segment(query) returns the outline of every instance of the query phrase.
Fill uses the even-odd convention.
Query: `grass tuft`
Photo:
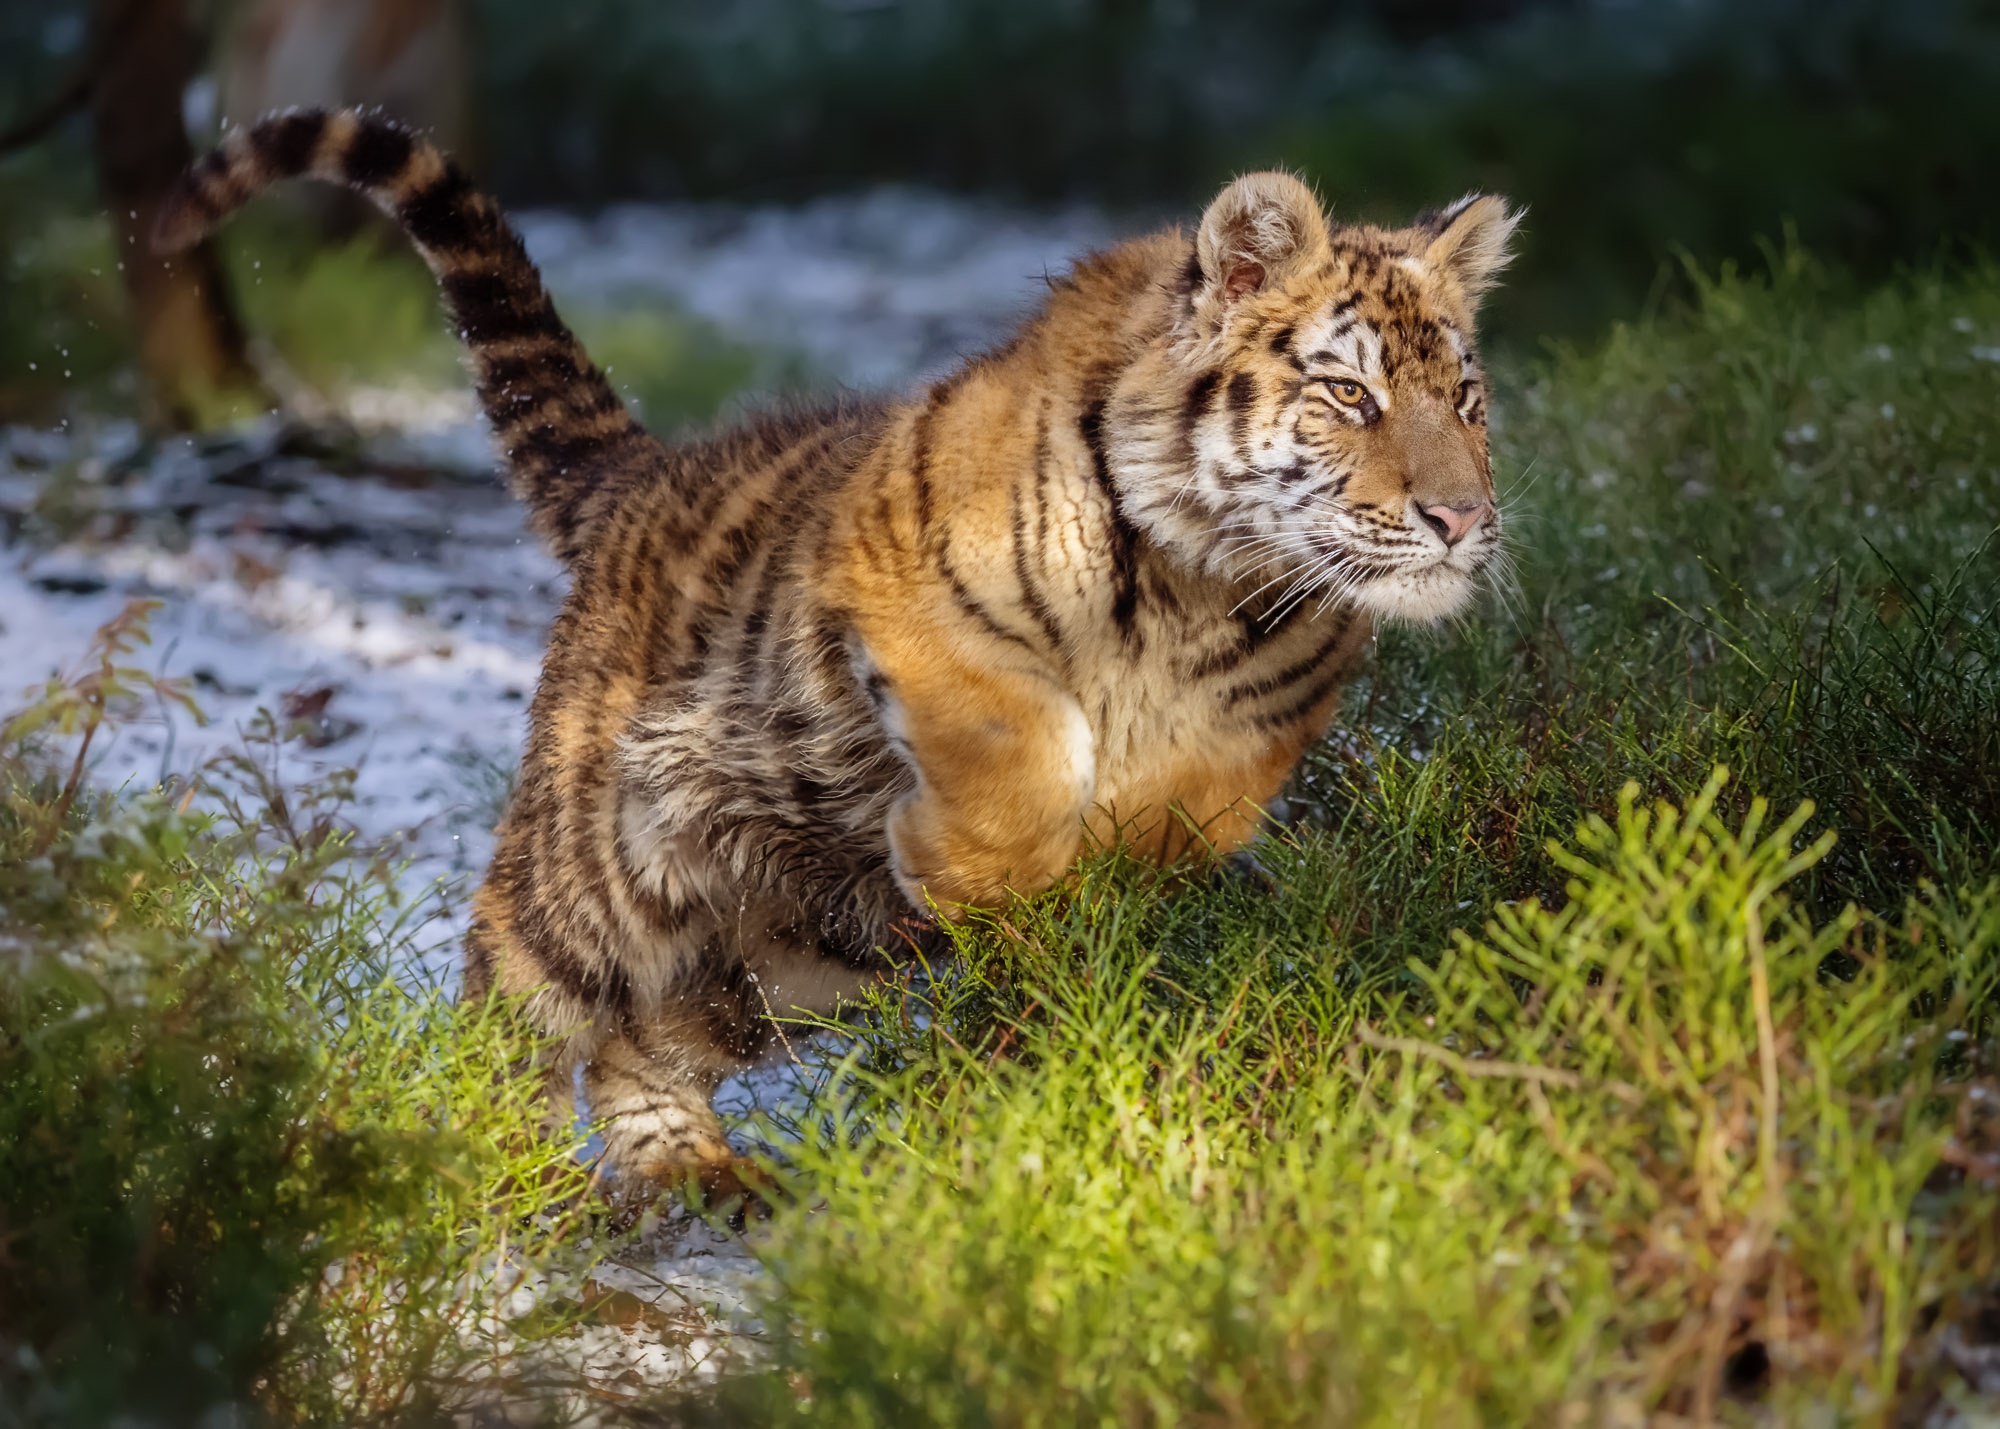
[[[186,696],[122,662],[145,633],[143,607],[108,625],[83,674],[51,683],[8,727],[0,758],[0,1322],[0,1399],[11,1422],[187,1421],[224,1415],[297,1422],[405,1422],[462,1403],[478,1381],[503,1375],[517,1343],[503,1296],[569,1228],[564,1209],[582,1192],[584,1172],[565,1139],[537,1137],[540,1078],[526,1068],[534,1043],[509,1005],[461,1006],[407,972],[411,919],[395,894],[394,870],[365,856],[340,830],[341,785],[279,789],[254,743],[179,790],[80,793],[69,759],[54,766],[46,740],[65,733],[81,743],[143,699]]]
[[[1634,1423],[1661,1409],[1705,1419],[1733,1401],[1789,1416],[1832,1405],[1862,1412],[1941,1393],[1953,1377],[1910,1351],[1967,1315],[1999,1270],[2000,1132],[1990,1041],[2000,962],[2000,881],[1911,901],[1892,921],[1848,911],[1816,923],[1792,896],[1833,840],[1805,838],[1809,807],[1773,822],[1762,799],[1726,821],[1719,771],[1687,808],[1644,804],[1635,786],[1548,856],[1570,877],[1561,905],[1513,904],[1401,978],[1351,979],[1328,929],[1266,910],[1240,885],[1161,898],[1140,871],[1108,860],[1067,900],[1029,905],[963,934],[964,967],[938,989],[931,1020],[887,1008],[790,1155],[789,1175],[817,1204],[779,1217],[769,1245],[773,1370],[730,1386],[720,1415],[836,1423]],[[1325,878],[1316,856],[1276,873],[1280,907]]]

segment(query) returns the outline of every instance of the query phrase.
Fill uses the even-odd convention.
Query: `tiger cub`
[[[558,1111],[578,1065],[613,1166],[637,1193],[697,1173],[726,1186],[733,1155],[709,1101],[721,1078],[774,1050],[778,1018],[827,1012],[936,937],[935,921],[1059,882],[1087,835],[1160,861],[1236,848],[1328,720],[1380,617],[1432,622],[1464,609],[1500,543],[1473,313],[1506,262],[1517,218],[1500,198],[1472,195],[1403,229],[1332,225],[1307,187],[1284,173],[1251,173],[1222,189],[1191,234],[1169,229],[1080,260],[1012,339],[915,395],[764,415],[696,443],[667,447],[639,428],[560,318],[514,231],[454,162],[400,126],[358,112],[289,112],[237,132],[188,171],[157,227],[162,250],[186,247],[272,181],[300,174],[351,186],[400,221],[442,283],[515,490],[572,575],[533,703],[527,751],[465,947],[465,988],[520,994],[562,1050],[549,1079]]]

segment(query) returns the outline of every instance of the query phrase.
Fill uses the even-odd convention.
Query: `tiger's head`
[[[1486,435],[1486,393],[1474,341],[1475,306],[1509,260],[1509,240],[1520,218],[1498,197],[1472,195],[1403,229],[1331,226],[1312,192],[1288,174],[1259,172],[1236,180],[1208,207],[1173,288],[1169,324],[1111,394],[1110,454],[1127,515],[1172,554],[1277,599],[1342,600],[1381,615],[1428,622],[1462,610],[1499,548],[1499,524]]]

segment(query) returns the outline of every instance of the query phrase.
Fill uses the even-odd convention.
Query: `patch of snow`
[[[565,574],[528,534],[519,508],[492,479],[415,486],[376,471],[347,475],[273,449],[274,430],[253,431],[230,443],[174,443],[135,459],[114,427],[102,444],[90,433],[70,443],[68,476],[33,474],[49,467],[46,434],[9,430],[0,436],[0,520],[23,527],[44,484],[83,513],[81,533],[41,550],[21,542],[0,556],[0,705],[10,706],[54,672],[74,670],[95,628],[136,597],[162,602],[151,623],[153,645],[131,661],[186,680],[211,722],[200,728],[182,712],[164,709],[123,724],[93,752],[93,777],[101,786],[150,785],[187,773],[240,739],[257,714],[313,706],[313,730],[284,746],[283,775],[302,782],[352,767],[357,773],[351,819],[368,841],[398,847],[412,861],[407,886],[458,889],[490,853],[491,831],[524,735],[524,715]],[[461,920],[447,918],[431,960],[448,967]]]

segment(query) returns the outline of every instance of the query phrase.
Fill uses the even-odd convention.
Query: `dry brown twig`
[[[1534,1064],[1492,1059],[1470,1059],[1437,1044],[1410,1038],[1389,1037],[1377,1032],[1364,1019],[1355,1023],[1355,1036],[1363,1043],[1378,1050],[1425,1058],[1439,1063],[1460,1076],[1511,1079],[1576,1090],[1594,1087],[1611,1093],[1629,1104],[1636,1104],[1644,1098],[1639,1089],[1619,1079],[1587,1080],[1575,1072]]]

